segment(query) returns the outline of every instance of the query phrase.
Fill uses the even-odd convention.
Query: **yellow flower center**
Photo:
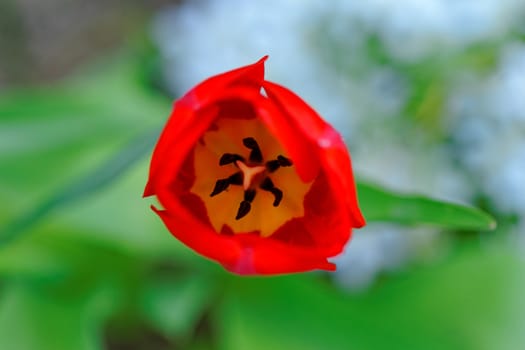
[[[235,233],[250,233],[257,232],[263,237],[268,237],[287,221],[304,215],[304,198],[313,183],[303,183],[296,172],[292,161],[285,156],[285,150],[258,118],[242,119],[221,117],[203,136],[194,148],[195,181],[190,191],[203,199],[211,224],[217,232],[227,230],[225,226]]]

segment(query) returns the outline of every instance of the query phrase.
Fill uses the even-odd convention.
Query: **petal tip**
[[[150,196],[154,195],[154,191],[152,187],[149,182],[146,185],[142,195],[142,198],[150,197]]]
[[[257,63],[264,63],[269,57],[269,55],[266,55],[264,56],[260,59],[259,60]]]
[[[331,272],[336,271],[337,268],[336,264],[329,262],[328,262],[322,267],[320,267],[324,270],[331,271],[333,271]]]

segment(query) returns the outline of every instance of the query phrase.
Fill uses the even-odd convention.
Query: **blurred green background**
[[[481,1],[454,12],[447,1],[432,0],[424,15],[431,19],[462,14],[460,30],[434,40],[412,41],[417,32],[425,32],[425,20],[399,18],[399,11],[419,11],[417,2],[402,0],[396,9],[376,1],[339,12],[345,2],[289,1],[280,2],[205,1],[0,0],[0,349],[4,350],[316,349],[521,349],[525,347],[524,207],[501,199],[525,192],[524,187],[505,188],[515,178],[525,186],[525,160],[511,179],[495,172],[497,187],[490,186],[493,173],[471,166],[461,157],[470,145],[450,131],[462,123],[450,122],[451,107],[459,95],[473,91],[472,76],[501,77],[503,57],[509,46],[524,45],[524,4],[519,1]],[[340,86],[363,86],[379,67],[395,73],[394,83],[367,95],[353,87],[345,90],[344,103],[350,101],[354,110],[331,120],[348,140],[357,170],[359,197],[369,228],[355,231],[355,242],[338,261],[338,274],[316,273],[263,278],[233,276],[184,247],[169,234],[141,196],[147,175],[150,152],[171,108],[171,101],[199,78],[254,61],[268,50],[272,56],[266,68],[276,81],[287,69],[298,78],[288,84],[301,90],[315,84],[322,90]],[[480,25],[475,14],[490,12],[491,6],[506,8],[514,16],[471,40],[451,40]],[[439,182],[447,177],[436,170],[450,166],[466,180],[458,186],[468,194],[457,197],[440,192]],[[390,167],[389,145],[376,141],[384,138],[403,144],[405,158],[432,160]],[[498,109],[492,114],[510,116],[507,129],[518,130],[517,144],[525,139],[524,111]],[[400,23],[404,37],[392,51],[382,23]],[[286,32],[305,39],[310,52],[289,51]],[[408,188],[394,180],[406,172],[417,175],[423,190]],[[333,106],[340,96],[306,91],[318,97],[316,107]],[[260,36],[275,19],[284,38]],[[514,81],[510,93],[525,101],[525,84]],[[375,156],[379,164],[388,164],[383,181],[372,172]],[[446,147],[445,165],[432,158],[432,151]],[[405,91],[395,104],[378,106],[393,96],[391,91]],[[310,82],[310,75],[324,79],[335,71],[336,80]],[[384,258],[402,249],[401,262]],[[462,92],[457,92],[458,76],[465,75]],[[482,125],[483,111],[476,111],[477,124]],[[385,241],[379,231],[396,233]],[[366,237],[376,237],[380,243],[366,244]],[[215,72],[196,71],[200,66],[214,68]],[[507,139],[495,129],[492,138]],[[504,154],[488,145],[498,159]],[[489,97],[502,92],[488,88]]]

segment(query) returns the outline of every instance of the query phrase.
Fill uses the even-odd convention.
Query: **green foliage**
[[[170,106],[166,100],[140,84],[142,75],[125,59],[103,64],[51,89],[12,92],[0,98],[0,195],[3,205],[0,215],[0,349],[21,350],[87,350],[104,349],[125,337],[132,339],[134,348],[152,348],[151,333],[166,344],[157,348],[220,349],[456,349],[511,349],[524,342],[525,307],[518,291],[523,289],[522,264],[502,249],[487,251],[475,242],[456,246],[444,259],[432,265],[415,267],[384,280],[367,293],[353,294],[337,290],[319,274],[265,278],[243,278],[231,276],[214,264],[196,255],[173,239],[148,208],[148,201],[140,198],[147,174],[148,155]],[[391,222],[407,225],[435,225],[445,229],[486,230],[494,227],[494,219],[474,208],[417,196],[406,196],[360,181],[358,188],[361,205],[368,222]]]
[[[370,222],[392,222],[407,225],[433,225],[450,229],[475,230],[490,230],[496,228],[496,222],[491,216],[478,209],[468,206],[441,201],[416,195],[405,195],[392,192],[375,185],[359,182],[358,189],[360,205],[366,219]]]
[[[395,280],[386,281],[365,294],[348,295],[316,280],[315,276],[299,276],[268,279],[250,279],[234,278],[228,295],[219,313],[220,332],[223,336],[222,349],[312,349],[478,349],[510,349],[524,341],[525,302],[519,301],[519,288],[525,287],[522,271],[514,259],[500,252],[481,252],[470,247],[454,252],[446,262],[397,274]],[[487,284],[487,276],[491,276],[491,282]]]
[[[91,296],[78,300],[71,301],[67,300],[58,301],[55,297],[43,294],[37,290],[14,284],[11,284],[3,293],[0,305],[0,349],[23,349],[54,350],[67,349],[90,350],[102,349],[98,335],[99,316],[93,307],[97,302],[97,296]]]
[[[0,223],[9,223],[0,226],[0,241],[6,241],[44,216],[54,208],[91,193],[114,180],[135,161],[146,154],[154,143],[163,116],[167,115],[169,107],[164,98],[145,93],[143,88],[135,83],[136,70],[133,65],[116,62],[98,70],[96,75],[89,71],[52,89],[41,90],[15,91],[0,97],[0,196],[11,204],[0,213]]]
[[[209,308],[216,292],[216,281],[201,275],[191,275],[179,277],[176,281],[171,277],[153,281],[148,285],[144,287],[143,313],[146,319],[150,322],[167,337],[173,337],[187,341],[187,337],[191,335],[202,315],[205,310]]]

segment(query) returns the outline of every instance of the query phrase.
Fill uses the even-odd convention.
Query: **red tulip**
[[[195,87],[175,103],[173,110],[153,153],[148,182],[143,196],[155,195],[164,209],[153,208],[174,236],[201,255],[220,263],[229,271],[240,274],[276,274],[306,271],[314,269],[335,270],[335,265],[327,260],[341,252],[351,235],[352,228],[359,228],[365,224],[358,205],[349,154],[341,136],[309,106],[293,92],[277,84],[264,80],[264,58],[255,63],[209,78]]]

